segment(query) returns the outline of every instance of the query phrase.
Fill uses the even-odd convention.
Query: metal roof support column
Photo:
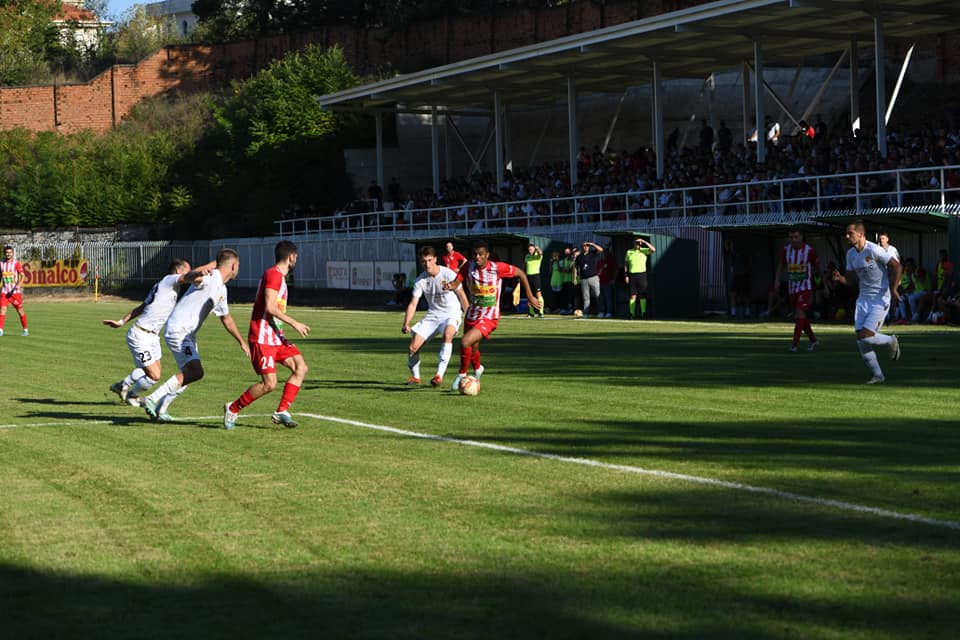
[[[440,189],[439,151],[438,119],[438,115],[436,106],[430,106],[431,120],[431,145],[432,167],[432,188],[435,195],[439,195]]]
[[[386,186],[384,182],[384,163],[383,140],[383,132],[382,113],[378,111],[375,115],[376,143],[376,175],[377,183],[382,189]]]
[[[756,157],[758,164],[764,162],[766,157],[766,137],[767,133],[765,124],[764,101],[762,48],[759,41],[754,41],[754,66],[755,76],[754,81],[756,125],[757,125],[757,140]]]
[[[499,194],[503,186],[504,178],[504,141],[503,118],[503,106],[500,92],[495,90],[493,94],[494,102],[494,127],[495,161],[496,165],[495,172],[497,192]]]
[[[885,75],[884,34],[881,16],[874,16],[874,25],[875,63],[876,91],[876,124],[877,146],[880,155],[885,158],[887,154],[887,141],[885,116],[886,112]]]
[[[665,150],[662,103],[663,93],[662,80],[658,62],[655,58],[652,62],[652,79],[651,88],[654,142],[655,150],[657,175],[658,179],[662,179],[664,175],[665,163]]]
[[[745,59],[742,64],[742,72],[743,84],[742,88],[743,142],[744,146],[748,148],[750,133],[751,135],[750,122],[750,65]]]
[[[451,120],[451,116],[448,114],[444,114],[443,119],[443,143],[444,153],[445,175],[449,177],[454,175],[453,170],[453,147],[450,140]]]
[[[512,139],[511,128],[511,116],[510,104],[505,104],[503,112],[504,150],[505,156],[505,168],[512,172],[514,171],[514,163]]]
[[[859,84],[858,80],[859,72],[859,66],[858,45],[856,39],[851,39],[849,46],[849,81],[850,103],[850,120],[852,131],[854,132],[861,127],[861,119],[859,93]]]
[[[567,76],[567,89],[568,133],[569,171],[571,189],[578,183],[577,160],[578,145],[577,130],[577,96],[575,80],[572,76]]]

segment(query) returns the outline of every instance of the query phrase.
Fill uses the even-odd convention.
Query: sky
[[[147,4],[148,2],[154,0],[108,0],[107,9],[109,17],[119,18],[123,14],[132,6],[136,4]]]

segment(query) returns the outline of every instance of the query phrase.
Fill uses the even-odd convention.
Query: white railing
[[[409,210],[403,209],[275,221],[280,236],[324,234],[409,236],[450,235],[490,232],[523,232],[529,229],[561,231],[572,228],[602,228],[665,229],[689,226],[777,225],[806,222],[834,215],[847,216],[885,211],[960,214],[960,185],[960,176],[960,165],[947,166],[839,174],[669,189],[583,195],[559,198],[483,203]]]

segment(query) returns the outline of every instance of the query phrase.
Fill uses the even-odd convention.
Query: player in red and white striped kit
[[[523,269],[510,264],[490,261],[489,245],[483,240],[474,244],[473,259],[463,264],[457,275],[456,281],[444,286],[449,290],[453,290],[463,282],[470,292],[471,303],[466,312],[464,326],[464,334],[461,340],[461,361],[459,373],[453,382],[452,389],[456,390],[472,364],[475,377],[479,378],[484,370],[478,345],[481,339],[488,339],[491,333],[496,330],[500,316],[500,301],[503,278],[518,278],[523,286],[529,304],[540,310],[540,303],[531,290],[529,282]]]
[[[0,279],[0,336],[2,336],[6,317],[7,309],[9,305],[13,306],[19,315],[22,328],[22,336],[29,335],[27,320],[23,307],[23,302],[21,290],[21,283],[23,279],[24,269],[21,263],[14,258],[14,251],[12,246],[4,246],[4,257],[0,264],[0,272],[2,272],[2,279]]]
[[[790,306],[794,313],[795,322],[791,352],[797,352],[801,333],[805,333],[809,339],[808,351],[813,351],[818,345],[818,341],[814,333],[807,314],[813,298],[815,286],[814,276],[819,273],[819,264],[817,254],[813,247],[805,243],[802,232],[798,229],[794,229],[789,232],[789,244],[784,247],[781,253],[774,284],[775,290],[779,289],[780,283],[786,273]]]

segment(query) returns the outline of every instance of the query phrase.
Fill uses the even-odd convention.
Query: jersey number
[[[261,364],[260,369],[262,370],[267,369],[271,369],[275,367],[274,356],[261,356]]]
[[[190,356],[194,355],[190,346],[186,346],[184,350],[185,354],[185,355]]]
[[[148,350],[143,352],[137,352],[137,358],[141,364],[145,364],[151,361],[152,359],[151,353]]]

